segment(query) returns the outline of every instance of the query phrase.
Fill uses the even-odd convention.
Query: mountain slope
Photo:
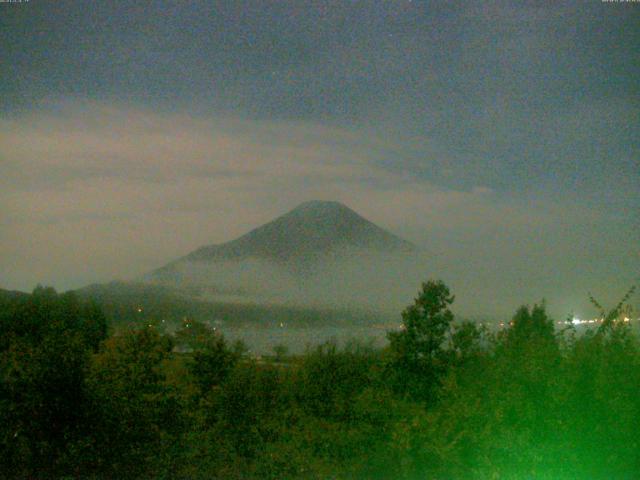
[[[415,250],[415,246],[375,225],[341,203],[324,201],[312,201],[301,204],[291,211],[262,226],[255,229],[235,240],[223,244],[201,247],[180,260],[196,262],[207,262],[219,260],[238,260],[246,258],[256,258],[278,262],[307,261],[320,259],[325,255],[334,256],[351,249],[367,249],[380,252],[410,252]]]
[[[337,202],[314,201],[304,203],[285,214],[230,242],[202,247],[147,275],[144,281],[185,289],[199,288],[202,298],[215,301],[247,302],[339,308],[374,304],[397,305],[398,301],[405,301],[409,285],[413,289],[424,264],[420,258],[421,252],[412,244],[375,225],[344,205]]]

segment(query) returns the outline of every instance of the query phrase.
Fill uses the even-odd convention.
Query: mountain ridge
[[[343,204],[332,201],[309,201],[229,242],[201,247],[148,274],[142,281],[184,289],[198,290],[200,298],[217,301],[296,306],[319,308],[368,310],[375,309],[397,310],[417,281],[415,277],[422,275],[423,251],[411,243],[374,224]]]
[[[210,262],[256,258],[283,264],[299,262],[320,260],[325,256],[335,256],[354,249],[391,253],[416,251],[417,247],[410,242],[394,235],[366,219],[342,203],[331,201],[314,200],[303,203],[286,213],[260,226],[233,240],[220,244],[202,246],[159,270],[181,262]]]

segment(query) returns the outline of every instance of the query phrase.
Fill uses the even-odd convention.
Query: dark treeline
[[[373,322],[383,322],[389,320],[389,314],[347,308],[339,309],[322,308],[317,306],[302,306],[233,302],[226,301],[205,300],[201,297],[207,292],[195,287],[178,290],[159,285],[130,282],[121,282],[115,281],[107,284],[96,284],[75,291],[79,298],[99,304],[110,325],[120,328],[135,327],[145,323],[159,324],[163,319],[168,324],[180,323],[184,317],[201,321],[215,321],[220,324],[237,326],[276,325],[283,323],[301,326],[311,326],[319,324],[346,325],[369,324]]]
[[[414,303],[402,313],[404,330],[389,333],[389,346],[380,351],[354,341],[341,348],[328,342],[302,355],[290,356],[281,348],[272,359],[249,359],[241,342],[233,345],[203,323],[189,322],[171,337],[149,327],[110,334],[102,310],[69,294],[39,287],[30,295],[2,295],[0,301],[0,478],[203,478],[272,479],[300,478],[461,479],[640,479],[640,343],[626,323],[616,321],[620,306],[609,313],[601,327],[581,335],[569,328],[557,333],[542,304],[517,310],[509,327],[495,334],[453,318],[450,308],[454,298],[442,282],[424,283]]]

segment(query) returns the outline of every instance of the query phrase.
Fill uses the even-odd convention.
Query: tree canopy
[[[205,323],[186,321],[170,335],[145,320],[137,329],[108,330],[99,307],[40,286],[30,295],[0,296],[0,479],[21,478],[215,478],[256,479],[395,478],[490,479],[551,478],[633,479],[640,470],[640,342],[629,323],[613,319],[605,327],[580,333],[572,328],[556,330],[544,304],[520,307],[502,329],[492,331],[470,322],[456,320],[451,309],[454,298],[444,282],[424,282],[414,302],[402,312],[403,329],[389,333],[389,345],[381,349],[355,341],[340,345],[333,341],[310,348],[303,354],[281,354],[276,357],[250,358],[241,344],[230,346],[222,334]]]

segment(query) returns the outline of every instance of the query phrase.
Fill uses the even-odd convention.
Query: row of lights
[[[559,321],[555,322],[559,325],[569,325],[571,324],[576,325],[591,324],[602,323],[605,319],[593,319],[583,320],[579,318],[575,317],[571,320]],[[514,323],[512,321],[507,323],[500,321],[499,326],[503,329],[507,324],[512,327]],[[625,323],[628,323],[632,320],[628,317],[624,317],[621,321]],[[144,310],[140,307],[138,307],[136,312],[140,313]],[[283,322],[280,322],[278,327],[283,328],[284,326]],[[404,329],[404,325],[400,325],[400,329]],[[187,323],[186,326],[188,329],[191,325]],[[482,326],[485,324],[481,323],[479,324]],[[161,321],[164,323],[164,320]],[[186,317],[184,320],[186,321]]]
[[[556,322],[559,324],[571,324],[576,325],[601,323],[605,320],[601,318],[599,319],[592,319],[584,320],[574,317],[571,321],[567,320],[563,322]],[[624,323],[628,323],[632,320],[628,317],[625,317],[621,319],[615,319],[612,321],[616,322],[620,321]]]

